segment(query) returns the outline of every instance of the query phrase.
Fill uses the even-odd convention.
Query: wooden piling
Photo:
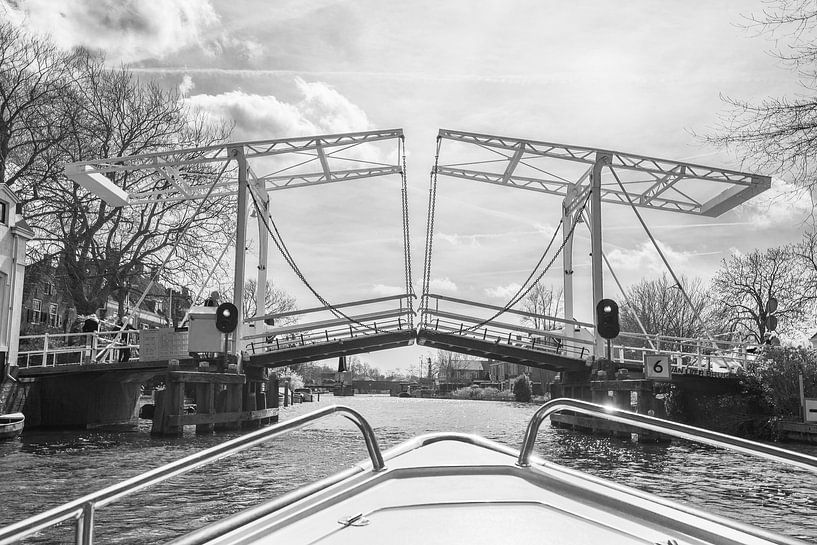
[[[279,397],[279,380],[277,374],[272,374],[269,379],[266,392],[267,400],[267,408],[274,409],[274,413],[270,418],[270,423],[278,423]]]
[[[215,414],[215,384],[211,383],[196,383],[196,414],[201,415],[211,415]],[[214,424],[210,422],[196,425],[196,433],[201,434],[212,433],[214,430]]]
[[[185,425],[196,426],[196,433],[209,433],[215,430],[237,430],[244,424],[248,427],[254,427],[277,420],[277,384],[272,397],[268,397],[271,389],[265,370],[251,370],[247,375],[232,373],[222,373],[202,371],[184,371],[174,370],[167,373],[165,391],[156,392],[152,433],[164,435],[181,435]],[[184,403],[185,384],[195,385],[195,399],[197,410],[195,414],[186,414]]]
[[[154,410],[152,423],[151,434],[157,435],[161,435],[163,432],[162,426],[164,421],[165,411],[165,390],[154,390]]]

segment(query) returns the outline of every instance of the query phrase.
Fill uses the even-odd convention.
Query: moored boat
[[[6,414],[0,415],[0,440],[14,438],[20,435],[24,428],[25,416],[21,413],[10,413]]]
[[[694,506],[685,505],[563,467],[532,454],[540,425],[554,412],[568,410],[766,458],[817,472],[817,458],[688,426],[574,400],[556,400],[543,405],[530,420],[519,450],[471,434],[439,433],[417,437],[381,454],[372,428],[359,413],[344,406],[330,406],[268,428],[258,430],[125,481],[0,530],[0,544],[11,543],[65,520],[77,520],[77,543],[92,543],[96,509],[125,495],[260,444],[283,433],[308,425],[318,419],[337,412],[353,421],[362,432],[370,459],[342,472],[271,501],[266,501],[174,540],[175,544],[298,543],[382,543],[427,541],[431,543],[505,543],[526,540],[557,543],[644,543],[665,545],[720,544],[794,544],[803,542],[712,514]]]
[[[310,388],[295,388],[294,393],[300,396],[302,402],[313,402],[313,394]]]

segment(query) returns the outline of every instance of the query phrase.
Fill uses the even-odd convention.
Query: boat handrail
[[[254,431],[175,461],[44,512],[0,529],[0,545],[14,543],[30,535],[73,518],[76,522],[75,544],[80,545],[91,545],[93,541],[94,518],[96,509],[147,487],[264,443],[277,436],[299,428],[332,414],[339,413],[356,424],[363,435],[374,473],[383,470],[385,464],[372,427],[360,413],[346,406],[332,405],[281,423]]]
[[[536,411],[529,422],[525,433],[517,462],[519,466],[526,467],[530,466],[530,459],[534,449],[539,429],[544,420],[556,412],[565,410],[629,425],[683,439],[728,449],[774,461],[778,461],[817,473],[817,457],[801,454],[776,447],[700,428],[665,420],[642,414],[634,413],[611,407],[573,399],[561,398],[547,402]]]

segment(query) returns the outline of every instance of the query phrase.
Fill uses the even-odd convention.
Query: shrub
[[[524,374],[520,374],[514,381],[512,390],[516,401],[523,402],[530,402],[532,395],[532,389],[530,380],[528,376]]]
[[[514,398],[513,394],[509,391],[501,391],[495,388],[464,387],[454,391],[451,394],[453,398],[458,399],[486,400],[497,401],[512,401]]]
[[[747,371],[747,386],[759,389],[763,399],[769,406],[775,416],[791,417],[800,415],[799,375],[803,373],[805,396],[809,397],[817,394],[817,352],[801,348],[764,346],[763,352]]]

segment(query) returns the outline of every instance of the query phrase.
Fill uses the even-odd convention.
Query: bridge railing
[[[243,345],[250,355],[261,353],[295,348],[311,345],[336,342],[358,337],[413,329],[414,313],[408,302],[414,295],[397,295],[334,305],[333,309],[342,309],[342,315],[338,316],[326,307],[320,307],[275,314],[251,319],[247,322],[259,324],[254,327],[263,331],[251,332],[243,337]],[[269,326],[269,322],[281,324]]]
[[[60,334],[26,335],[20,336],[17,364],[20,368],[54,366],[87,363],[109,363],[118,359],[121,349],[139,349],[139,330],[128,330],[127,335],[123,335],[117,340],[118,330],[87,333],[70,333]]]
[[[495,306],[434,294],[428,294],[428,304],[423,310],[421,321],[421,328],[506,345],[579,359],[586,359],[593,355],[594,344],[591,331],[593,324],[586,323],[516,310],[507,310],[502,316],[507,321],[505,314],[519,317],[531,325],[514,324],[496,319],[487,320],[503,308]]]
[[[746,349],[746,343],[737,342],[724,339],[711,339],[696,337],[686,337],[652,334],[647,334],[631,332],[621,332],[617,339],[628,339],[624,344],[641,345],[648,345],[655,346],[657,350],[670,350],[682,348],[687,352],[706,353],[710,353],[714,351],[727,351],[738,352]]]
[[[612,359],[617,362],[632,365],[642,365],[645,355],[669,354],[673,373],[720,377],[731,376],[742,373],[753,360],[753,356],[747,352],[746,345],[724,340],[712,341],[708,339],[679,337],[662,335],[647,335],[636,333],[622,333],[612,342]]]

